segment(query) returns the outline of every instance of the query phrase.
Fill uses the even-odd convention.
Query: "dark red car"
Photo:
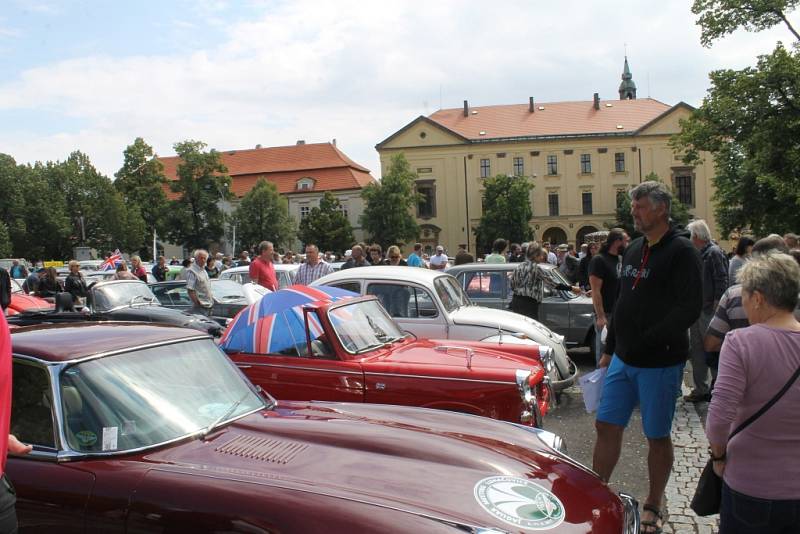
[[[639,531],[635,500],[615,494],[590,471],[556,450],[552,433],[486,418],[418,408],[327,402],[278,402],[249,383],[209,337],[193,330],[158,325],[94,323],[17,328],[12,335],[15,361],[11,431],[34,447],[32,454],[8,459],[7,473],[16,488],[20,532],[270,532],[279,533],[343,532],[488,533],[551,529],[557,532],[631,533]]]
[[[42,298],[25,293],[17,280],[12,278],[11,281],[11,297],[9,306],[6,312],[9,316],[18,314],[22,312],[38,311],[50,310],[54,309],[54,304]]]

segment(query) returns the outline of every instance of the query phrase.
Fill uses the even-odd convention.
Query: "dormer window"
[[[315,181],[313,178],[307,177],[299,179],[296,183],[296,187],[298,191],[309,191],[314,189]]]

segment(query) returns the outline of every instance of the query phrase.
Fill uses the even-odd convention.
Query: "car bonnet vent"
[[[304,444],[295,442],[261,438],[243,435],[236,435],[233,439],[215,449],[218,452],[244,458],[248,458],[268,462],[286,465],[309,447]]]

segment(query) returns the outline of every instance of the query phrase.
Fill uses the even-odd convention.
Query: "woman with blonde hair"
[[[140,256],[136,255],[131,256],[131,271],[134,276],[141,281],[147,283],[147,273],[142,263]]]
[[[800,324],[793,315],[800,291],[800,267],[793,257],[782,253],[769,253],[756,256],[741,267],[738,277],[742,287],[742,305],[751,326],[730,331],[725,337],[721,350],[718,375],[708,413],[706,429],[714,472],[723,479],[720,523],[720,534],[743,533],[787,534],[800,532],[800,405],[800,389],[797,379],[800,374]]]

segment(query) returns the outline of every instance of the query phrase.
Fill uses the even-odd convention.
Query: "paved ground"
[[[707,443],[703,428],[707,404],[702,404],[697,407],[680,399],[677,404],[673,435],[675,450],[675,466],[666,491],[666,523],[663,532],[678,534],[710,534],[717,530],[718,517],[706,518],[697,517],[688,507],[702,468],[705,464]],[[546,429],[562,436],[566,441],[570,456],[589,467],[592,465],[592,454],[595,440],[594,415],[586,413],[579,387],[574,387],[565,391],[560,406],[546,418],[544,424]],[[637,408],[625,433],[621,457],[610,483],[615,490],[630,493],[642,503],[647,493],[647,444],[641,428],[641,419]],[[586,349],[576,349],[569,353],[583,374],[589,372],[594,368],[594,359]],[[690,372],[687,365],[684,384],[684,393],[688,394],[689,390],[686,384],[690,383]]]

